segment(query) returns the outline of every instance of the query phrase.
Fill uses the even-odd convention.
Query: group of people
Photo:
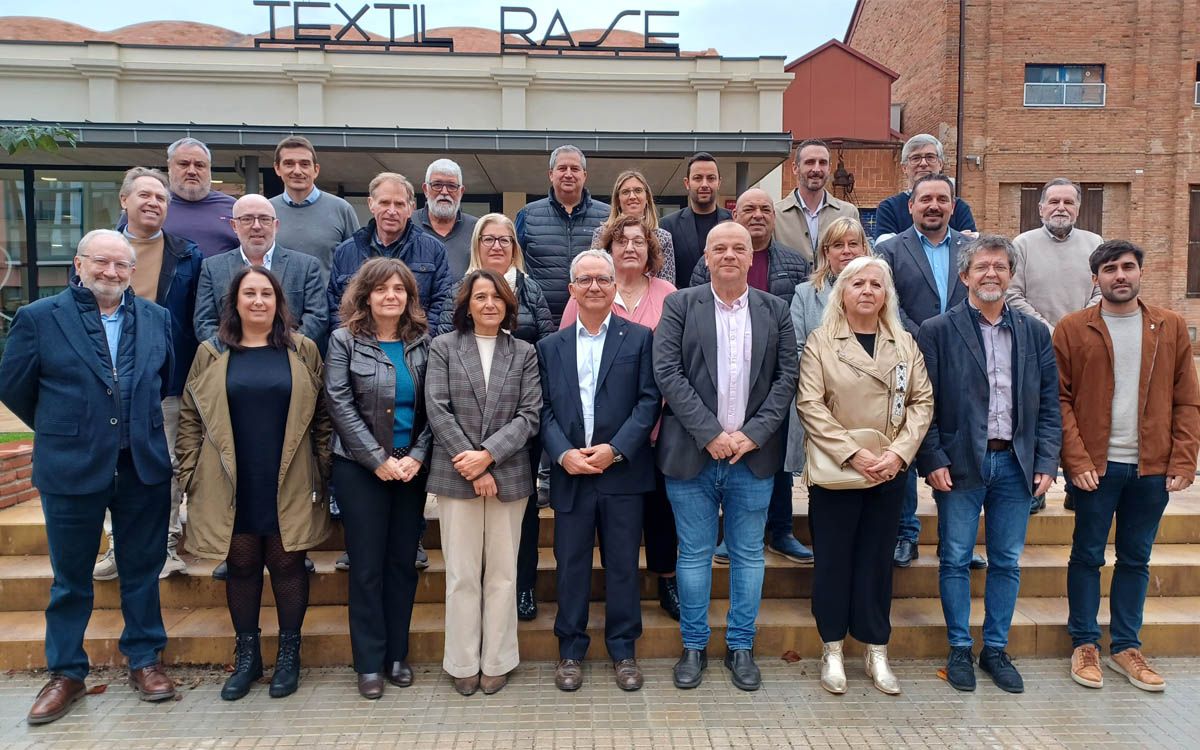
[[[863,644],[865,672],[883,693],[901,692],[888,658],[893,570],[917,557],[916,480],[924,476],[937,502],[940,590],[948,637],[947,681],[956,689],[975,689],[975,660],[1002,690],[1021,692],[1024,685],[1006,650],[1028,518],[1064,466],[1077,518],[1068,575],[1073,679],[1089,688],[1102,686],[1097,614],[1106,541],[1115,517],[1118,563],[1112,579],[1111,667],[1145,690],[1164,689],[1138,642],[1151,548],[1168,495],[1192,484],[1200,441],[1200,398],[1184,319],[1139,297],[1144,251],[1076,229],[1081,191],[1064,177],[1046,183],[1039,205],[1044,226],[1010,240],[976,232],[970,210],[943,173],[942,145],[926,134],[907,141],[901,155],[910,189],[879,206],[880,237],[869,240],[854,206],[828,193],[830,149],[818,140],[801,143],[791,164],[797,188],[779,202],[758,188],[742,192],[732,213],[718,206],[720,174],[714,157],[700,152],[686,162],[687,207],[660,220],[648,180],[633,169],[619,174],[608,206],[589,195],[585,154],[563,145],[549,155],[549,195],[508,216],[463,214],[463,170],[446,158],[428,166],[421,211],[406,177],[385,171],[370,181],[366,227],[343,199],[316,189],[317,150],[299,135],[282,140],[274,155],[284,194],[230,198],[212,190],[208,148],[188,137],[168,148],[168,174],[134,167],[121,185],[122,225],[88,232],[78,244],[71,287],[17,312],[0,366],[0,400],[35,430],[33,480],[42,495],[54,582],[46,615],[48,681],[27,716],[31,724],[55,721],[86,693],[83,639],[92,606],[92,578],[119,578],[131,685],[148,701],[172,698],[174,685],[160,663],[167,639],[159,606],[158,577],[187,572],[179,551],[185,506],[187,551],[219,562],[235,637],[234,665],[220,695],[241,699],[264,674],[260,617],[265,568],[269,571],[279,626],[271,697],[297,691],[310,551],[331,534],[331,492],[345,531],[351,646],[359,693],[370,700],[415,680],[407,658],[428,494],[435,494],[445,566],[445,671],[462,695],[501,691],[519,660],[517,620],[536,618],[539,465],[549,468],[548,500],[555,516],[557,687],[570,692],[583,686],[595,539],[604,565],[604,641],[618,688],[642,687],[639,550],[643,542],[663,610],[680,621],[683,650],[672,677],[681,690],[700,686],[707,664],[713,562],[730,566],[724,665],[740,690],[762,685],[753,653],[766,549],[814,569],[811,607],[823,645],[820,684],[831,693],[846,692],[845,637]],[[970,568],[987,567],[982,650],[975,654],[970,628]],[[793,532],[792,483],[798,473],[808,487],[811,550]],[[973,554],[982,514],[988,559]],[[110,534],[106,555],[96,562],[103,526]]]

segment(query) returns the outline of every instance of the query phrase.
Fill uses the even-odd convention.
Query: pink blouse
[[[612,306],[612,312],[622,318],[654,330],[661,317],[665,298],[676,290],[673,284],[659,278],[650,278],[649,287],[633,311],[627,310],[618,292]],[[572,297],[564,309],[559,329],[574,325],[578,314],[578,305]]]

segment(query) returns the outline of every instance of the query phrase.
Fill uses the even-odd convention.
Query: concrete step
[[[234,639],[227,610],[215,608],[169,609],[163,613],[170,640],[163,659],[170,664],[229,663]],[[756,651],[761,659],[775,659],[791,649],[806,659],[820,656],[821,644],[807,599],[765,599],[759,612]],[[1023,598],[1018,601],[1010,634],[1009,651],[1016,657],[1043,656],[1068,657],[1072,647],[1066,631],[1067,603],[1066,598]],[[1200,597],[1164,598],[1147,600],[1142,636],[1146,654],[1154,656],[1200,655]],[[893,630],[890,651],[894,658],[937,658],[947,653],[943,615],[938,599],[895,599],[892,611]],[[337,666],[350,664],[350,646],[345,606],[318,606],[309,608],[304,628],[303,663],[307,666]],[[30,669],[44,666],[44,619],[41,611],[0,612],[0,669]],[[441,662],[444,642],[444,610],[441,604],[417,604],[411,629],[410,660],[419,663]],[[641,658],[666,658],[676,656],[681,648],[678,625],[651,602],[643,602],[643,635],[637,646]],[[119,610],[96,611],[84,642],[93,665],[118,665],[124,663],[117,647],[122,625]],[[521,657],[531,661],[552,661],[558,657],[557,640],[553,634],[554,604],[542,605],[537,620],[520,624]],[[724,621],[729,602],[714,600],[709,619],[713,631],[709,657],[719,657],[723,652]],[[603,640],[603,605],[592,604],[589,627],[592,640],[588,658],[598,660],[606,659]],[[274,609],[265,608],[262,614],[265,661],[274,661],[277,629]],[[983,616],[983,600],[975,599],[972,608],[972,629],[978,643]],[[1108,625],[1108,600],[1101,600],[1100,622]],[[850,653],[862,651],[851,643]]]
[[[47,551],[40,501],[35,500],[0,510],[0,553],[10,555],[46,555]],[[1157,542],[1161,544],[1200,544],[1200,487],[1173,496],[1160,525]],[[1062,508],[1063,491],[1059,488],[1049,493],[1047,509],[1030,519],[1026,545],[1071,545],[1075,514]],[[922,526],[920,544],[937,544],[936,507],[927,487],[922,484],[918,513]],[[807,493],[805,488],[797,486],[794,496],[794,526],[797,537],[806,543],[810,542],[807,517]],[[429,525],[423,540],[426,549],[440,549],[440,525],[437,518],[436,501],[431,498],[425,510]],[[553,511],[542,508],[539,532],[539,547],[551,547],[553,543]],[[344,550],[341,524],[334,523],[334,533],[319,548],[325,550]],[[982,521],[978,541],[983,542],[984,529]]]
[[[0,611],[38,610],[48,605],[52,574],[47,556],[0,556]],[[1155,546],[1151,563],[1149,596],[1200,596],[1200,545],[1162,544]],[[184,554],[190,574],[173,576],[159,584],[163,608],[223,607],[225,603],[225,584],[210,578],[215,562]],[[1022,557],[1021,595],[1028,597],[1065,597],[1069,546],[1040,545],[1027,547]],[[813,567],[802,566],[767,551],[763,593],[766,598],[810,597]],[[936,546],[922,545],[919,557],[909,569],[895,569],[894,594],[896,598],[939,597]],[[344,605],[348,600],[348,574],[334,569],[336,551],[315,551],[310,554],[318,570],[309,583],[311,605]],[[415,600],[420,603],[438,603],[445,599],[445,565],[441,550],[430,549],[430,567],[421,573]],[[551,549],[539,549],[538,601],[556,601],[555,560]],[[119,609],[119,581],[96,582],[95,609]],[[597,551],[593,553],[592,600],[604,600],[604,573]],[[729,590],[728,566],[714,565],[713,597],[727,598]],[[646,572],[643,554],[642,599],[657,599],[657,577]],[[972,572],[972,595],[983,596],[985,572]],[[1107,592],[1113,569],[1111,565],[1102,569],[1101,589]],[[264,587],[264,602],[273,603],[268,574],[268,585]],[[1111,564],[1115,554],[1110,546],[1106,558]]]

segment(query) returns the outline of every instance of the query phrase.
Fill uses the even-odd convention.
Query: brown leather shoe
[[[379,673],[360,673],[357,678],[358,691],[362,697],[371,700],[379,699],[384,694],[385,682],[383,675]]]
[[[644,683],[642,671],[634,658],[620,660],[614,663],[615,678],[617,686],[624,691],[635,691],[641,689]]]
[[[387,675],[387,679],[394,685],[398,687],[410,687],[413,683],[414,677],[412,667],[405,661],[395,661],[390,664]]]
[[[464,678],[453,678],[453,684],[456,691],[463,696],[468,696],[472,695],[478,690],[480,683],[480,676],[477,674],[472,676]]]
[[[1078,684],[1091,688],[1103,688],[1103,676],[1100,666],[1100,655],[1097,646],[1093,644],[1083,644],[1074,649],[1071,661],[1071,677]]]
[[[1165,680],[1153,669],[1147,664],[1144,656],[1138,648],[1130,648],[1111,655],[1108,664],[1113,670],[1127,677],[1130,683],[1143,690],[1151,692],[1161,692],[1165,690]]]
[[[563,691],[570,692],[577,691],[581,686],[583,681],[581,661],[573,659],[562,659],[557,663],[555,674],[555,683],[557,688]]]
[[[173,681],[162,669],[162,664],[153,664],[142,668],[130,671],[130,686],[139,693],[139,697],[144,701],[155,702],[170,699],[175,696],[175,685]]]
[[[507,683],[507,674],[495,676],[483,674],[480,679],[480,688],[485,695],[491,695],[500,691]]]
[[[86,694],[86,687],[84,682],[60,675],[51,675],[50,679],[39,692],[27,716],[27,723],[31,725],[43,724],[55,721],[68,713],[72,705]]]

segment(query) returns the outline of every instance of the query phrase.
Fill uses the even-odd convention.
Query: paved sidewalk
[[[1066,660],[1029,659],[1020,661],[1028,692],[1017,697],[998,691],[981,671],[979,689],[973,694],[958,693],[936,677],[937,661],[907,661],[896,664],[904,694],[893,698],[874,691],[855,658],[849,666],[850,691],[841,697],[827,694],[817,685],[818,663],[810,659],[793,664],[763,658],[764,688],[753,695],[733,689],[719,661],[710,664],[704,685],[693,691],[678,691],[670,683],[671,660],[646,661],[646,687],[638,693],[623,693],[615,687],[606,664],[588,663],[584,688],[570,695],[553,687],[553,664],[541,662],[521,666],[506,689],[494,696],[459,697],[435,665],[417,665],[416,686],[403,690],[390,687],[381,701],[367,702],[358,697],[350,670],[317,669],[305,672],[299,692],[287,699],[271,700],[262,684],[241,702],[225,703],[217,697],[224,673],[198,669],[172,671],[181,685],[182,700],[154,705],[139,702],[119,670],[94,674],[88,685],[109,684],[106,693],[88,696],[68,717],[43,727],[28,727],[22,720],[43,678],[26,672],[0,677],[0,749],[48,748],[141,750],[145,748],[411,748],[423,750],[541,750],[551,748],[902,748],[946,747],[951,748],[1196,748],[1200,730],[1196,696],[1200,693],[1200,658],[1156,659],[1169,684],[1168,692],[1148,695],[1106,668],[1104,690],[1087,690],[1069,681]]]

